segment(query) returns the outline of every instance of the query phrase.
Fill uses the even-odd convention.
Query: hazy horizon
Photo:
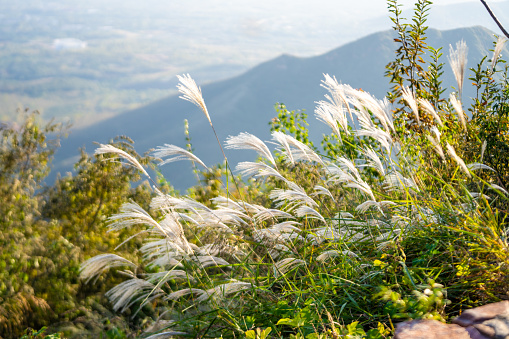
[[[16,108],[27,106],[40,109],[45,119],[54,117],[89,123],[154,101],[175,92],[176,74],[189,73],[201,84],[232,77],[260,63],[283,54],[305,57],[318,55],[375,32],[391,28],[386,2],[382,0],[359,0],[354,2],[319,0],[313,2],[284,0],[274,1],[260,0],[253,3],[246,0],[189,0],[185,2],[165,2],[158,0],[148,0],[142,3],[134,0],[90,0],[85,3],[77,0],[27,0],[20,2],[0,0],[2,25],[0,32],[0,119],[12,119]],[[480,25],[499,32],[480,1],[443,0],[433,5],[429,14],[429,27],[441,29]],[[509,8],[509,1],[488,1],[502,21],[508,22],[507,10],[496,10],[500,5]],[[411,16],[412,0],[400,1],[407,18]]]

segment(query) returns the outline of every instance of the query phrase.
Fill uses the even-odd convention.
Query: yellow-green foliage
[[[41,188],[41,183],[49,171],[49,162],[63,130],[59,125],[50,123],[44,126],[38,125],[37,114],[25,111],[23,125],[1,126],[0,161],[0,336],[11,337],[18,335],[28,326],[37,328],[55,321],[72,318],[87,295],[108,288],[102,284],[83,289],[78,278],[79,266],[82,261],[100,251],[111,251],[120,244],[119,236],[128,236],[137,230],[131,229],[118,233],[106,233],[105,225],[107,216],[116,212],[122,202],[132,198],[137,199],[146,205],[150,197],[145,184],[131,188],[131,180],[136,179],[137,173],[119,164],[104,160],[102,156],[91,158],[84,153],[76,167],[77,175],[61,179],[51,188]],[[140,244],[132,241],[122,249],[134,258],[133,252]],[[123,146],[130,151],[129,140]]]

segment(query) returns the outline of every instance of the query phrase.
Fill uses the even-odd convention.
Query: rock
[[[470,326],[466,327],[466,330],[469,334],[471,339],[491,339],[491,337],[485,335],[476,328],[473,326]]]
[[[489,338],[494,338],[495,334],[495,329],[492,327],[482,324],[477,324],[472,327],[475,327],[480,333]]]
[[[472,309],[464,311],[459,317],[455,318],[452,322],[461,326],[465,327],[470,326],[481,323],[487,320],[495,318],[497,315],[504,314],[509,312],[509,301],[503,301],[482,306]]]
[[[451,325],[445,324],[435,320],[419,320],[414,320],[405,322],[398,324],[395,334],[394,339],[472,339],[472,337],[466,329],[458,325],[450,324]],[[488,339],[482,336],[478,339]],[[475,328],[473,330],[477,331]]]
[[[504,339],[509,338],[509,314],[508,313],[504,314],[497,315],[494,319],[492,319],[485,321],[481,324],[474,325],[480,332],[487,336],[491,338],[500,339]]]

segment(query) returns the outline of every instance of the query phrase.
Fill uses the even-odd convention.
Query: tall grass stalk
[[[387,100],[379,100],[366,93],[338,83],[326,74],[323,86],[329,91],[326,102],[318,101],[317,118],[327,124],[342,142],[350,132],[345,124],[347,112],[358,121],[359,128],[353,131],[358,143],[351,145],[359,156],[351,159],[342,154],[334,159],[323,157],[305,144],[281,132],[271,134],[280,156],[274,156],[265,142],[250,134],[242,133],[226,140],[226,148],[255,150],[262,158],[259,162],[244,162],[237,166],[237,172],[266,180],[260,186],[264,196],[243,197],[238,184],[234,179],[239,199],[226,190],[226,196],[214,197],[211,208],[188,197],[169,196],[156,189],[149,213],[133,203],[126,204],[120,213],[110,218],[111,230],[138,224],[146,225],[148,236],[142,249],[142,264],[135,264],[112,254],[96,256],[82,265],[82,278],[90,280],[109,268],[130,267],[123,273],[131,278],[107,293],[116,310],[140,309],[149,303],[156,306],[161,316],[157,321],[170,321],[168,328],[195,336],[237,336],[256,327],[270,327],[276,335],[322,333],[358,321],[382,334],[389,330],[392,319],[421,316],[444,319],[445,302],[439,296],[425,306],[403,293],[423,296],[425,288],[439,291],[443,288],[430,280],[444,279],[454,286],[449,296],[460,296],[467,284],[460,279],[465,262],[462,251],[473,247],[472,262],[489,258],[500,265],[508,265],[507,258],[501,255],[507,248],[507,236],[483,192],[469,192],[471,182],[480,180],[473,171],[487,169],[480,164],[466,165],[449,143],[441,141],[437,127],[433,127],[425,139],[437,153],[431,153],[399,135],[393,125]],[[183,76],[179,88],[184,98],[201,108],[215,133],[214,128],[199,89],[189,76]],[[207,167],[189,151],[166,144],[155,152],[157,156],[171,156],[164,163],[187,159]],[[419,123],[419,102],[442,125],[438,112],[423,99],[403,87],[403,97]],[[112,152],[126,159],[134,167],[140,165],[128,156],[103,144],[97,152]],[[439,159],[438,166],[430,158],[428,167],[422,168],[409,154]],[[460,45],[457,52],[459,60],[465,48]],[[297,168],[311,175],[298,175]],[[376,291],[381,291],[382,298],[375,298]],[[329,319],[342,319],[342,325]],[[494,186],[485,181],[485,189]],[[459,87],[463,80],[458,72]],[[390,318],[384,315],[388,306]],[[456,67],[461,70],[461,59]],[[448,156],[443,151],[444,142]]]

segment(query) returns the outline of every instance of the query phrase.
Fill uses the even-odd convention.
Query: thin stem
[[[509,38],[509,34],[502,25],[493,12],[485,0],[480,0],[481,2],[485,7],[492,18],[503,33],[507,38]]]

